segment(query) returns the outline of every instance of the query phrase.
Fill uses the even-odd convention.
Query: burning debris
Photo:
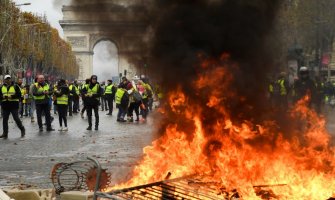
[[[279,4],[278,0],[219,0],[215,1],[195,0],[157,0],[155,5],[151,7],[153,36],[149,43],[151,65],[157,67],[149,69],[152,74],[160,77],[163,84],[168,89],[166,106],[160,111],[165,114],[158,131],[162,136],[144,149],[144,157],[134,169],[132,179],[110,189],[109,195],[137,199],[147,195],[160,196],[167,190],[167,195],[174,194],[177,187],[182,187],[182,194],[178,194],[181,199],[189,199],[181,195],[196,190],[195,194],[200,195],[195,188],[202,187],[205,191],[217,183],[214,195],[221,195],[223,199],[326,199],[333,196],[335,185],[333,178],[335,174],[334,147],[330,146],[330,136],[325,128],[325,120],[307,107],[308,98],[300,100],[293,108],[283,115],[272,113],[265,100],[266,76],[272,69],[275,49],[269,50],[269,40]],[[173,179],[191,174],[207,177],[199,181],[182,179],[175,182],[169,180],[163,181],[169,172],[173,172],[169,177]],[[207,199],[204,197],[195,197],[195,199]]]

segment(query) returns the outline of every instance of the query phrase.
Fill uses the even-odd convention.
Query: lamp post
[[[18,7],[21,6],[32,5],[30,4],[32,3],[24,3],[20,4],[16,4],[14,5]]]

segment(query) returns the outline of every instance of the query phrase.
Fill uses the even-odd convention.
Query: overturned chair
[[[102,169],[100,163],[95,159],[87,156],[87,160],[73,162],[71,163],[59,163],[54,165],[51,171],[51,180],[53,184],[57,195],[63,192],[72,191],[93,191],[94,193],[97,191],[101,191],[107,188],[110,183],[110,175],[106,169]]]

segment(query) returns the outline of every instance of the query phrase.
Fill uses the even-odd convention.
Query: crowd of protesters
[[[335,81],[331,82],[331,81],[324,78],[321,79],[317,77],[313,78],[310,75],[310,70],[306,67],[300,67],[298,77],[294,80],[293,84],[289,84],[286,73],[282,72],[275,78],[271,80],[268,89],[269,99],[273,109],[281,111],[287,111],[289,107],[294,105],[298,101],[305,97],[308,97],[307,104],[308,106],[316,111],[316,112],[321,113],[323,109],[328,105],[334,108],[335,104]]]
[[[80,84],[77,80],[71,81],[61,79],[54,83],[49,83],[42,74],[36,77],[33,84],[29,84],[23,85],[22,78],[14,82],[10,75],[6,75],[0,89],[1,115],[3,118],[3,133],[0,138],[8,139],[8,123],[9,115],[12,114],[13,118],[21,132],[21,137],[25,137],[25,129],[20,118],[26,117],[30,117],[31,123],[35,123],[35,112],[40,133],[44,131],[44,126],[46,126],[46,131],[56,131],[52,126],[54,118],[51,114],[53,110],[53,116],[58,115],[59,127],[58,131],[69,131],[67,117],[79,113],[83,119],[86,111],[88,126],[85,130],[92,130],[93,126],[93,111],[94,113],[94,130],[99,130],[99,111],[107,111],[106,115],[110,116],[114,114],[114,101],[116,109],[118,109],[116,122],[133,122],[146,121],[148,115],[153,109],[154,99],[160,102],[163,97],[163,94],[158,87],[153,87],[146,78],[129,80],[125,77],[118,83],[113,83],[112,79],[99,83],[97,75],[93,75]],[[43,115],[45,119],[43,124]]]

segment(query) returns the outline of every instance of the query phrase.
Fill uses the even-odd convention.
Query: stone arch
[[[115,71],[113,70],[117,70],[117,76],[119,76],[120,70],[120,60],[123,58],[120,58],[120,53],[119,55],[120,48],[115,40],[110,39],[110,37],[104,36],[100,36],[95,38],[90,41],[90,51],[94,52],[93,57],[96,53],[95,49],[97,45],[101,42],[108,42],[111,44],[113,44],[115,49],[116,49],[116,53],[117,55],[115,61],[116,59],[116,69],[115,66],[115,62],[113,65],[113,69],[109,69],[112,70],[107,73],[113,71],[113,78],[115,75]],[[92,67],[96,74],[100,72],[95,71],[94,61],[94,59],[93,58],[93,63]],[[99,71],[101,69],[97,70]],[[110,62],[112,62],[111,60]],[[105,70],[107,69],[103,69]],[[106,72],[108,71],[104,71]],[[103,75],[102,77],[104,77]],[[110,78],[112,78],[111,76]]]
[[[105,40],[113,42],[117,48],[119,62],[118,71],[123,74],[127,70],[127,77],[133,77],[137,72],[136,67],[129,63],[127,58],[138,58],[144,52],[140,45],[135,44],[129,41],[137,41],[133,38],[141,38],[146,30],[148,26],[144,16],[146,16],[145,11],[145,6],[142,1],[138,1],[139,4],[143,4],[137,7],[133,14],[139,17],[130,18],[126,16],[130,15],[127,10],[129,8],[120,9],[116,5],[114,12],[104,13],[110,17],[109,19],[102,21],[98,21],[95,19],[85,18],[81,18],[82,7],[78,6],[63,6],[62,10],[63,14],[63,18],[60,22],[64,32],[65,39],[72,45],[72,49],[77,58],[79,66],[79,80],[84,80],[85,78],[90,77],[93,71],[93,49],[98,42]],[[112,8],[118,2],[110,0],[111,4],[109,7]],[[92,1],[83,1],[83,4],[90,4]],[[95,11],[100,14],[100,10]]]

